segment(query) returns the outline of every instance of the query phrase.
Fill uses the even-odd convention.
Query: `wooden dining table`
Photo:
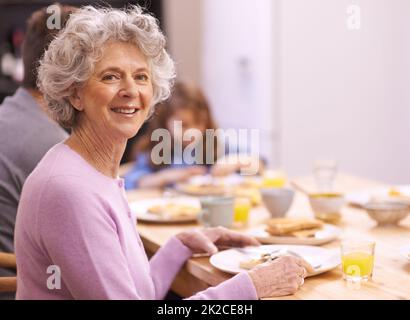
[[[365,210],[347,205],[342,210],[342,220],[337,224],[342,230],[342,234],[339,239],[323,245],[324,248],[339,248],[341,241],[359,237],[376,241],[374,270],[372,280],[362,284],[358,287],[349,285],[342,277],[341,265],[329,271],[306,279],[304,284],[295,294],[282,297],[273,297],[268,299],[301,299],[305,300],[352,299],[410,299],[410,262],[400,255],[399,248],[410,243],[410,214],[396,226],[378,226],[376,222],[369,217]],[[188,297],[211,286],[216,286],[233,276],[214,268],[209,261],[209,257],[204,256],[190,258],[176,277],[172,285],[172,291],[183,297]],[[152,256],[172,236],[187,229],[200,227],[198,223],[170,224],[146,223],[139,221],[137,227],[148,256]],[[335,190],[346,193],[369,189],[387,185],[380,182],[345,174],[338,174],[335,184]],[[313,217],[313,213],[309,205],[308,196],[297,191],[294,200],[286,216],[293,217]],[[251,210],[249,225],[243,228],[235,229],[240,232],[246,232],[248,228],[252,228],[263,223],[270,215],[264,206],[260,205]],[[127,191],[127,197],[130,202],[162,196],[162,191],[153,189]],[[314,190],[314,179],[310,176],[292,179],[306,190]]]

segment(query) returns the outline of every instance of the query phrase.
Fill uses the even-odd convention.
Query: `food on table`
[[[273,218],[267,221],[267,226],[266,230],[270,235],[277,236],[288,236],[302,238],[310,237],[314,237],[317,231],[320,231],[323,227],[323,222],[319,220],[315,219],[303,218]]]
[[[236,187],[234,190],[234,196],[237,197],[245,197],[250,199],[251,203],[253,206],[257,206],[261,204],[262,198],[261,200],[261,195],[258,189],[259,188],[251,187],[245,187],[241,185],[241,186]]]
[[[388,193],[389,196],[399,196],[403,194],[398,190],[396,188],[392,187],[392,189],[391,187]]]
[[[257,189],[263,187],[263,184],[261,180],[254,177],[244,177],[243,181],[238,184],[239,187],[248,188],[253,188]]]
[[[280,257],[289,255],[291,256],[295,256],[300,257],[300,256],[292,252],[291,252],[284,250],[279,250],[278,252],[268,253],[262,253],[259,258],[253,258],[245,260],[240,261],[239,263],[239,267],[243,269],[248,270],[253,268],[263,263],[270,261],[272,261]],[[304,265],[308,274],[314,273],[315,270],[313,266],[305,260],[304,259],[305,264]]]
[[[286,175],[283,171],[279,170],[266,170],[263,175],[263,179],[262,186],[265,187],[281,188],[285,186],[287,182]]]
[[[387,190],[389,191],[383,195],[373,195],[370,200],[370,202],[400,202],[409,203],[410,205],[410,196],[408,193],[404,193],[397,188],[396,187],[392,187]]]
[[[205,183],[201,184],[185,184],[180,186],[180,190],[188,194],[197,195],[221,195],[225,194],[230,191],[230,188],[224,185],[208,183]]]
[[[240,268],[248,270],[253,268],[258,265],[266,262],[269,261],[273,260],[273,258],[271,254],[269,253],[264,253],[258,258],[254,258],[240,261],[239,264]]]
[[[338,198],[343,197],[343,194],[341,193],[313,193],[308,195],[311,197],[314,198]]]
[[[220,179],[211,183],[192,183],[182,184],[178,186],[178,189],[184,193],[197,196],[205,196],[228,195],[238,197],[246,197],[250,199],[253,206],[261,205],[261,196],[258,187],[252,186],[252,181],[248,180],[243,183],[236,185],[229,185],[224,183]]]
[[[345,204],[346,201],[343,194],[339,193],[314,193],[309,195],[309,202],[312,209],[314,213],[316,218],[325,222],[336,223],[340,221],[342,216],[341,214],[341,210]]]
[[[199,207],[191,206],[191,205],[172,203],[166,203],[168,204],[157,205],[151,206],[148,210],[149,213],[157,215],[163,217],[178,218],[182,217],[195,216],[199,213],[200,209]]]

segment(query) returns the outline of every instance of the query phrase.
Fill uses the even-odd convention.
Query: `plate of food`
[[[400,185],[402,186],[384,187],[380,187],[372,189],[364,190],[347,194],[346,197],[347,202],[355,206],[361,207],[365,207],[368,203],[373,202],[386,202],[384,201],[393,202],[399,202],[406,203],[410,205],[410,185]]]
[[[317,219],[303,218],[271,218],[266,223],[248,231],[247,234],[255,237],[260,242],[264,244],[286,244],[321,245],[337,239],[341,234],[341,229],[333,225],[325,223]]]
[[[218,252],[210,257],[210,261],[211,265],[220,270],[232,274],[236,274],[251,269],[256,266],[265,262],[276,259],[284,255],[293,255],[304,259],[309,264],[308,276],[313,276],[333,269],[340,265],[340,252],[336,249],[330,249],[314,246],[288,245],[264,245],[257,247],[234,248]]]
[[[194,222],[198,219],[198,215],[201,209],[200,203],[198,199],[189,197],[173,197],[171,198],[158,198],[132,202],[130,205],[131,210],[136,214],[136,216],[139,221],[163,223],[188,222]]]
[[[403,257],[409,261],[410,261],[410,244],[405,246],[404,246],[400,248],[400,253]]]

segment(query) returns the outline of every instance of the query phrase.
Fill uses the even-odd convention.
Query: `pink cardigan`
[[[26,181],[24,185],[18,209],[15,233],[15,250],[17,258],[17,299],[163,299],[177,273],[190,256],[192,252],[175,237],[171,238],[149,261],[146,255],[140,238],[135,226],[136,220],[129,207],[125,196],[123,179],[111,179],[97,171],[78,154],[65,144],[61,143],[50,149]],[[257,299],[256,291],[248,274],[243,272],[217,286],[198,293],[188,299]],[[59,274],[61,281],[55,279]]]

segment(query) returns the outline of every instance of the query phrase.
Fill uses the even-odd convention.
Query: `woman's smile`
[[[111,107],[111,111],[112,111],[118,114],[124,115],[130,117],[134,115],[139,111],[142,109],[142,108],[134,106],[121,106],[117,107]]]

